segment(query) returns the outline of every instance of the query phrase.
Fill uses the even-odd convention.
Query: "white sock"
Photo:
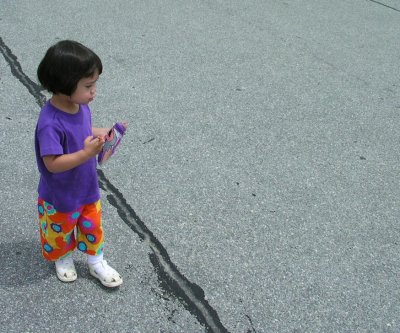
[[[56,260],[55,263],[62,264],[66,262],[70,262],[68,261],[72,260],[72,253],[70,253],[65,256],[63,256],[63,257]]]
[[[94,265],[102,261],[103,259],[103,254],[99,254],[101,255],[87,255],[87,261],[89,265]]]

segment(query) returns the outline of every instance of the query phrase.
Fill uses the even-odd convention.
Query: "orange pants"
[[[49,203],[39,198],[38,201],[38,211],[40,226],[40,232],[42,248],[42,253],[45,259],[50,261],[54,261],[65,256],[75,250],[76,246],[81,251],[90,255],[98,255],[103,253],[104,239],[101,217],[102,210],[100,201],[90,204],[84,205],[72,212],[65,213],[56,211],[54,207]]]

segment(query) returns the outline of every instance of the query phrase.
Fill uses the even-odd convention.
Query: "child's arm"
[[[104,137],[110,130],[110,128],[100,128],[92,127],[92,133],[94,137]]]
[[[84,144],[84,148],[76,152],[70,154],[56,155],[52,155],[44,156],[43,159],[45,165],[48,170],[53,173],[57,173],[69,170],[78,166],[82,164],[98,154],[101,150],[104,143],[105,142],[103,137],[95,137],[93,140],[93,136],[90,136],[85,139]]]

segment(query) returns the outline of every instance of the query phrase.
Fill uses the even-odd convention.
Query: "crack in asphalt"
[[[218,333],[228,332],[221,322],[217,313],[207,301],[203,290],[197,285],[189,281],[179,270],[171,260],[167,251],[127,202],[119,190],[107,179],[102,170],[97,169],[100,187],[108,193],[107,198],[110,204],[116,208],[119,215],[125,224],[138,235],[141,240],[149,246],[152,252],[149,254],[150,260],[157,274],[161,288],[180,301],[187,311],[196,317],[199,323],[204,326],[207,332]],[[9,65],[12,74],[27,88],[30,93],[36,100],[37,104],[41,107],[46,103],[46,97],[42,92],[42,87],[31,80],[23,71],[16,57],[0,36],[0,51]]]
[[[41,92],[41,87],[30,79],[23,71],[17,59],[17,58],[3,41],[0,36],[0,51],[3,55],[7,63],[9,64],[11,72],[28,90],[32,96],[36,99],[37,104],[41,107],[45,104],[46,98]]]
[[[205,325],[209,332],[228,332],[223,326],[219,319],[218,315],[205,299],[204,291],[197,285],[189,281],[177,268],[170,259],[168,254],[164,247],[147,227],[118,190],[106,178],[102,170],[98,170],[100,178],[100,185],[102,189],[108,192],[107,198],[111,205],[115,207],[120,217],[140,238],[144,242],[149,246],[152,251],[149,255],[151,261],[157,273],[160,282],[163,289],[174,296],[177,297],[189,312],[196,316],[199,322]]]
[[[398,12],[400,12],[400,10],[396,8],[390,6],[378,1],[374,0],[366,0],[372,2],[374,2],[375,3],[383,6],[389,8]]]

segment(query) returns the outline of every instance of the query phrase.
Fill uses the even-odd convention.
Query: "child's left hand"
[[[104,139],[108,133],[110,129],[111,128],[92,128],[92,135],[95,137],[100,137]]]

